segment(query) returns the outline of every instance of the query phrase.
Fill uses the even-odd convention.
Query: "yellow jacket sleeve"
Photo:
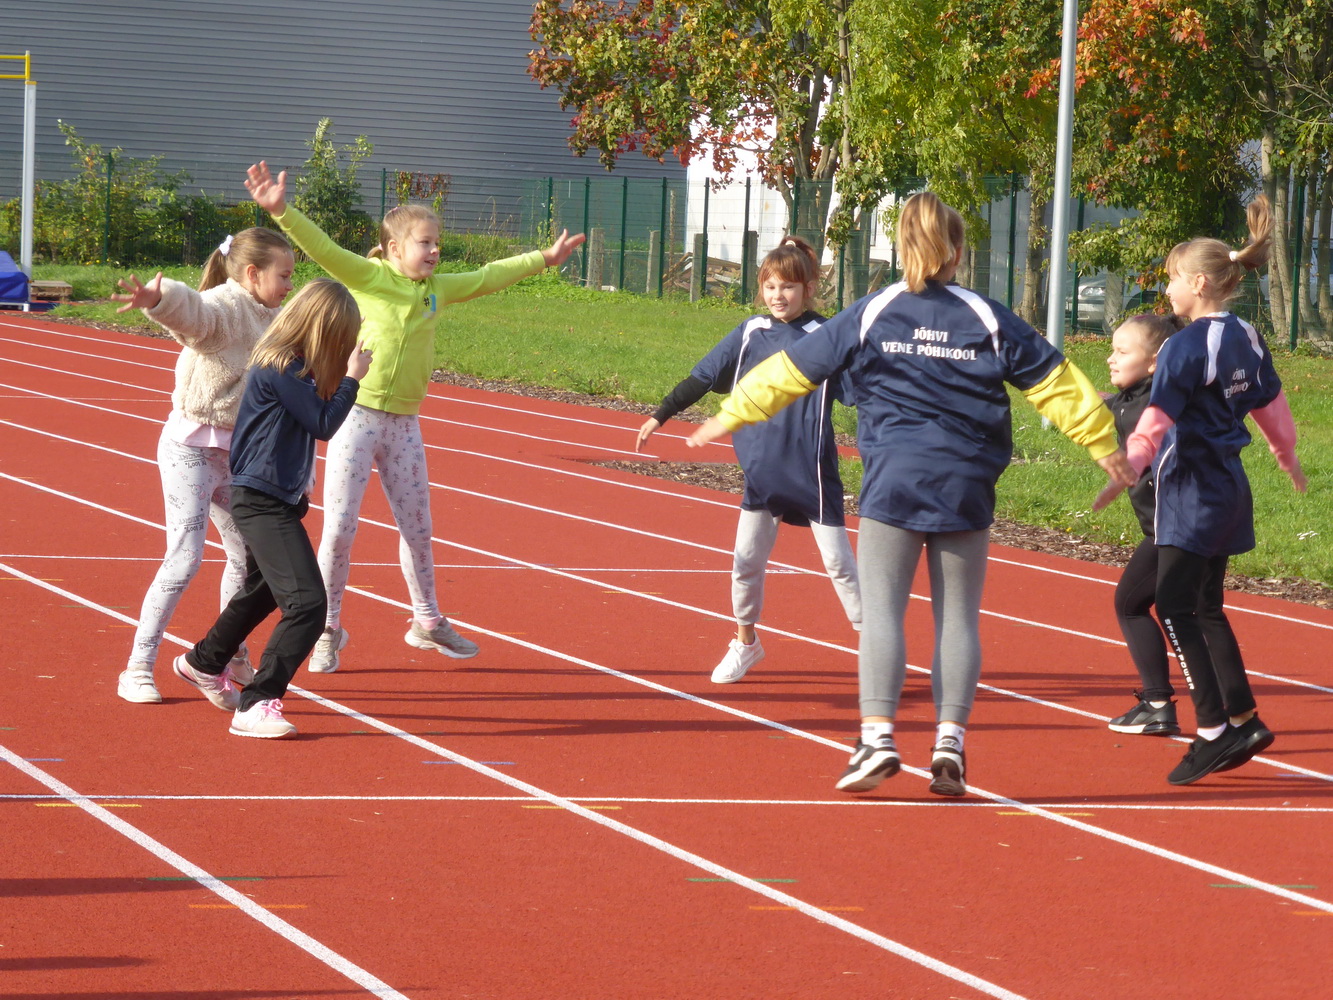
[[[775,413],[816,388],[791,362],[786,352],[780,352],[759,363],[737,383],[732,394],[723,400],[717,417],[730,432],[741,427],[770,419]]]
[[[1043,417],[1048,419],[1074,442],[1086,447],[1094,460],[1099,460],[1114,453],[1118,449],[1113,417],[1088,378],[1073,364],[1065,358],[1041,383],[1023,392],[1025,396]]]

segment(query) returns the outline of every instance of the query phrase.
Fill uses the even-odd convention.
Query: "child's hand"
[[[564,263],[576,248],[585,242],[586,236],[581,233],[570,237],[567,230],[563,230],[551,247],[542,251],[546,266],[558,266]]]
[[[1115,482],[1110,482],[1097,496],[1092,505],[1092,509],[1094,512],[1102,510],[1112,502],[1124,490],[1124,486]]]
[[[711,417],[694,432],[687,440],[687,445],[694,448],[701,447],[728,434],[728,430],[719,418]]]
[[[281,171],[276,180],[272,176],[265,160],[248,168],[245,186],[256,203],[271,215],[277,217],[285,212],[286,171]]]
[[[159,271],[147,285],[142,284],[135,274],[131,273],[127,282],[124,278],[117,282],[118,286],[130,294],[126,295],[114,293],[110,296],[111,300],[127,303],[118,309],[116,313],[123,313],[137,308],[150,309],[161,303],[161,285],[163,274]]]
[[[1121,490],[1135,485],[1139,478],[1130,463],[1125,448],[1121,448],[1110,455],[1098,460],[1098,464],[1110,477],[1112,484],[1117,484]]]
[[[361,341],[349,356],[347,366],[347,376],[359,381],[363,380],[369,369],[373,358],[373,351]]]
[[[1308,484],[1307,479],[1298,461],[1294,468],[1287,471],[1297,492],[1303,493],[1307,492]]]
[[[660,428],[661,424],[654,418],[650,418],[644,422],[638,430],[635,447],[636,452],[642,453],[645,445],[647,441],[656,430]]]

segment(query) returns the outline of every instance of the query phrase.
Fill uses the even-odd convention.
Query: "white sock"
[[[1149,701],[1148,703],[1152,708],[1156,709],[1160,709],[1166,706],[1169,703],[1166,701]]]
[[[892,743],[893,728],[894,724],[890,722],[878,722],[874,723],[861,723],[861,743],[868,746],[885,746]]]
[[[1221,725],[1208,727],[1198,727],[1197,733],[1202,738],[1209,741],[1215,740],[1221,736],[1227,729],[1227,723]]]
[[[952,737],[956,739],[961,749],[963,743],[965,731],[964,727],[956,723],[950,722],[942,722],[937,727],[936,743],[937,743],[944,737]]]

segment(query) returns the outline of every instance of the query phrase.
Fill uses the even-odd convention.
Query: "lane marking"
[[[275,915],[152,837],[116,816],[55,777],[23,760],[5,746],[0,745],[0,758],[156,857],[257,921],[375,996],[396,1000],[409,999],[349,960]]]

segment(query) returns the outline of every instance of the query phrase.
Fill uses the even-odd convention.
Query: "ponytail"
[[[1214,298],[1224,301],[1233,297],[1246,271],[1255,271],[1267,264],[1271,253],[1273,224],[1270,204],[1267,196],[1261,195],[1248,205],[1246,210],[1249,239],[1243,248],[1235,251],[1222,241],[1210,238],[1198,238],[1175,246],[1166,259],[1165,266],[1169,275],[1180,275],[1187,278],[1202,274],[1206,279],[1210,293]]]
[[[914,194],[904,204],[899,218],[898,235],[899,254],[903,262],[904,278],[909,290],[918,293],[924,290],[927,281],[938,279],[940,275],[950,271],[965,240],[965,228],[961,215],[929,191]]]
[[[261,270],[271,265],[276,254],[281,251],[292,254],[291,245],[282,234],[264,227],[252,227],[227,237],[210,255],[205,262],[198,290],[202,291],[225,283],[228,278],[239,281],[243,277],[248,266],[253,265]]]

